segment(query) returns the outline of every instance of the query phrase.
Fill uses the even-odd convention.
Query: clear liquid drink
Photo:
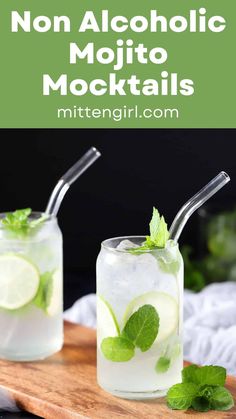
[[[1,223],[0,230],[0,354],[1,358],[18,361],[26,361],[42,359],[60,350],[63,342],[63,327],[62,312],[63,308],[62,241],[62,235],[58,226],[56,217],[50,216],[37,226],[37,221],[42,215],[38,213],[32,213],[29,220],[35,222],[35,227],[28,231],[13,232]],[[1,214],[0,219],[5,216]]]
[[[183,367],[182,328],[183,288],[183,262],[177,244],[169,240],[164,249],[149,250],[138,253],[132,252],[132,248],[139,246],[144,242],[145,237],[129,237],[127,238],[117,238],[104,241],[97,262],[97,370],[98,382],[103,389],[115,395],[126,398],[135,399],[155,398],[165,395],[169,387],[181,381],[181,371]]]

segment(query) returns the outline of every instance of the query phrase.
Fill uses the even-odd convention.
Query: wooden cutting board
[[[65,322],[65,343],[62,351],[43,361],[24,363],[15,363],[7,361],[0,361],[0,386],[9,392],[16,401],[19,407],[25,410],[47,419],[92,418],[101,419],[134,418],[184,418],[189,419],[198,417],[202,419],[209,418],[219,419],[226,418],[236,418],[236,407],[228,412],[219,412],[213,411],[206,413],[172,411],[167,408],[163,398],[148,402],[123,400],[110,395],[99,388],[96,382],[96,338],[93,330]],[[227,386],[236,397],[236,378],[228,377]]]

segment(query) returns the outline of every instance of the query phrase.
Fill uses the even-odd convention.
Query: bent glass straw
[[[53,190],[48,203],[45,213],[49,215],[53,215],[56,216],[66,192],[67,192],[72,183],[73,183],[102,155],[95,147],[91,147],[65,174],[61,177]]]
[[[224,186],[230,181],[230,177],[226,172],[222,171],[214,178],[204,187],[196,194],[186,202],[177,214],[170,228],[170,239],[171,239],[177,242],[184,227],[191,215],[210,198]]]

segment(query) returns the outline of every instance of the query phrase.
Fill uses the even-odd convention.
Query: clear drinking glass
[[[50,216],[27,234],[16,234],[8,229],[2,224],[0,228],[0,269],[1,283],[8,294],[7,298],[0,292],[0,357],[11,360],[20,361],[26,361],[42,359],[60,350],[63,343],[63,321],[62,317],[63,303],[63,282],[62,265],[63,261],[62,242],[62,235],[55,216]],[[31,214],[30,220],[38,220],[43,214],[35,212]],[[8,288],[4,284],[5,276],[9,284]],[[0,218],[4,218],[4,214],[0,214]],[[8,305],[6,308],[6,300]]]
[[[160,397],[166,394],[169,387],[181,381],[181,372],[183,365],[182,332],[183,290],[183,261],[177,244],[173,240],[168,241],[165,249],[149,250],[138,254],[132,253],[131,247],[140,246],[145,241],[145,237],[124,237],[109,239],[102,243],[101,250],[97,260],[97,376],[99,385],[105,390],[120,397],[131,399],[144,399]],[[159,329],[154,342],[148,350],[142,351],[136,346],[133,358],[126,361],[113,361],[109,359],[111,352],[113,359],[117,359],[114,347],[108,347],[109,353],[104,355],[103,344],[105,338],[122,336],[122,331],[130,317],[146,304],[154,307],[159,317]],[[150,327],[147,323],[145,327]]]

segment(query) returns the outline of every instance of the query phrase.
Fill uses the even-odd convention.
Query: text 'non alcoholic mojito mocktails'
[[[165,394],[170,386],[181,381],[181,371],[183,366],[182,333],[183,262],[177,243],[169,239],[167,228],[164,218],[159,216],[158,210],[154,209],[153,216],[150,226],[150,236],[144,237],[129,237],[109,239],[102,243],[102,248],[97,261],[97,367],[98,381],[102,388],[118,396],[134,399],[154,398]]]
[[[30,208],[0,215],[0,331],[1,335],[0,344],[0,357],[12,360],[23,361],[42,359],[61,349],[63,341],[63,332],[62,311],[63,307],[62,284],[62,236],[58,226],[56,217],[44,215],[40,213],[31,213]]]

